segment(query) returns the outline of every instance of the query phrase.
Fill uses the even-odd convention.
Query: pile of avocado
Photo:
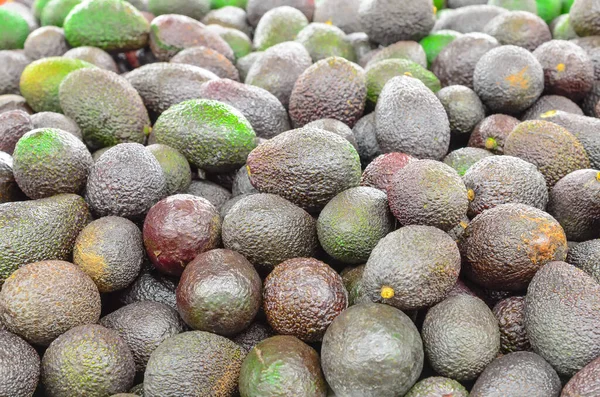
[[[600,397],[600,0],[18,0],[0,1],[0,397]]]

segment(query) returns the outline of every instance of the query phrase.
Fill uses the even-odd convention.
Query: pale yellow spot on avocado
[[[395,294],[393,288],[392,288],[388,286],[383,286],[381,289],[381,297],[384,299],[389,299],[393,298]]]
[[[517,87],[523,89],[528,89],[530,84],[528,79],[525,75],[529,67],[530,66],[526,66],[517,73],[513,74],[511,74],[504,79],[509,83],[511,87]]]
[[[556,115],[557,111],[555,110],[551,110],[544,113],[539,117],[544,118],[546,118],[551,117],[555,115]]]
[[[469,189],[467,192],[467,196],[469,201],[473,201],[475,198],[475,193],[473,189]]]
[[[459,225],[464,229],[466,229],[468,225],[468,223],[464,221],[461,221]]]
[[[596,179],[599,183],[600,181],[600,173],[599,171],[596,175]]]
[[[251,177],[251,173],[252,174],[249,166],[247,165],[246,164],[246,168],[248,176],[249,177]]]

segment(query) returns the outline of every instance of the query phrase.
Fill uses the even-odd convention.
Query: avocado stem
[[[388,286],[383,286],[381,289],[381,297],[384,299],[389,299],[393,298],[395,293],[394,292],[393,288],[392,288]]]

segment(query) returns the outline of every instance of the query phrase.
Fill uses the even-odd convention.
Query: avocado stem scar
[[[383,286],[381,289],[381,297],[384,299],[390,299],[394,297],[394,289],[388,286]]]

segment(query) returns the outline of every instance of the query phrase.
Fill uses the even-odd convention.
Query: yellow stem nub
[[[475,196],[475,193],[473,189],[469,189],[467,192],[467,197],[470,202],[474,200]]]
[[[459,225],[464,229],[466,229],[468,225],[468,223],[464,221],[461,221]]]
[[[381,297],[384,299],[390,299],[394,297],[394,289],[388,286],[383,286],[381,289]]]
[[[556,70],[559,72],[563,72],[565,70],[566,66],[564,63],[561,63],[556,66]]]
[[[403,75],[411,77],[413,76],[411,72],[407,71],[403,73],[405,74]]]
[[[486,139],[485,144],[485,148],[489,150],[491,150],[497,148],[497,144],[495,139],[491,137],[490,137]]]
[[[596,178],[599,183],[600,181],[600,172],[599,172],[596,174]]]

